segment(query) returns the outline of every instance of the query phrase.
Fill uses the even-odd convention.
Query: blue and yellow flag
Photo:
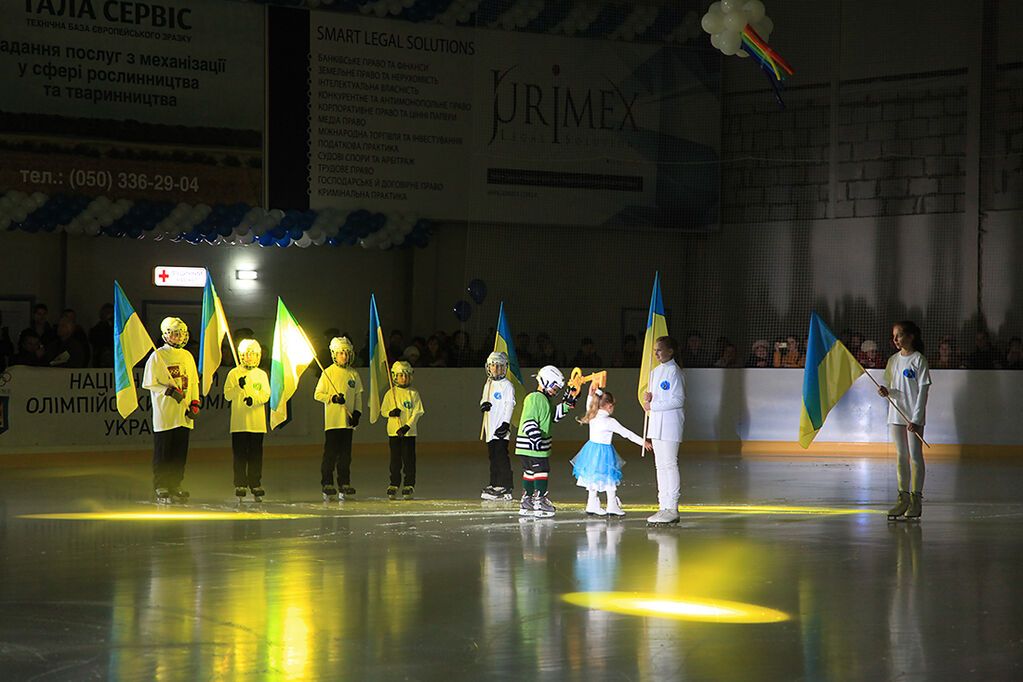
[[[375,296],[371,294],[369,325],[369,365],[370,385],[369,406],[371,423],[375,423],[380,416],[381,392],[385,386],[389,388],[391,379],[386,354],[386,347],[375,300]]]
[[[314,350],[300,326],[279,297],[273,338],[270,382],[271,386],[270,411],[271,430],[288,420],[288,402],[295,392],[301,375],[315,358]]]
[[[658,271],[653,284],[641,362],[638,387],[638,398],[641,405],[644,401],[644,395],[648,390],[650,375],[658,363],[654,355],[654,344],[657,339],[668,334]]]
[[[200,388],[203,395],[208,394],[213,378],[222,361],[222,346],[224,337],[228,334],[228,325],[221,301],[215,290],[210,273],[207,270],[203,296],[200,337],[200,347],[198,368],[201,378]]]
[[[836,337],[816,313],[811,313],[803,382],[803,408],[800,420],[799,441],[802,448],[808,448],[823,425],[829,412],[865,370],[846,347]]]
[[[150,336],[116,280],[114,284],[114,324],[113,328],[114,372],[116,391],[116,404],[121,417],[125,419],[138,408],[138,399],[132,371],[136,364],[155,348]]]
[[[528,391],[525,384],[515,349],[512,335],[504,313],[502,301],[499,310],[499,317],[495,335],[494,352],[503,352],[508,356],[509,364],[508,379],[513,385],[516,398],[516,403],[512,418],[512,424],[517,427],[524,399]]]

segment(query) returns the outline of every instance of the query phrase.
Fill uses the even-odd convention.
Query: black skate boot
[[[259,486],[250,488],[255,502],[261,502],[265,494],[265,490]]]
[[[910,493],[909,507],[905,514],[905,518],[908,520],[919,521],[922,515],[922,493]]]
[[[533,517],[535,516],[532,497],[524,492],[521,499],[519,512],[520,516],[527,517]]]
[[[236,486],[234,490],[234,494],[238,499],[239,502],[242,502],[246,496],[248,491],[244,486]]]
[[[387,487],[386,491],[387,497],[391,500],[396,500],[398,495],[399,491],[398,487],[392,485]]]
[[[557,508],[550,502],[546,494],[535,493],[533,499],[533,505],[534,515],[539,518],[545,518],[554,517]]]
[[[155,488],[155,499],[158,504],[172,504],[172,498],[169,489],[165,488]]]
[[[348,484],[340,485],[340,492],[345,496],[352,496],[356,494],[356,489],[352,486]]]
[[[402,489],[402,496],[404,500],[412,500],[414,497],[414,486],[404,486]]]
[[[183,503],[187,502],[190,496],[189,492],[185,491],[179,487],[171,490],[170,494],[173,500],[178,503]]]
[[[322,487],[322,492],[323,498],[325,502],[330,502],[337,501],[338,494],[338,490],[334,486],[330,485],[326,485]]]
[[[893,507],[889,509],[887,515],[889,520],[895,520],[904,515],[910,507],[910,495],[908,492],[900,490],[898,493],[897,501]]]

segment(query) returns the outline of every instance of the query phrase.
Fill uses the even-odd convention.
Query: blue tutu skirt
[[[584,488],[594,488],[602,493],[610,487],[617,487],[622,479],[622,468],[625,462],[618,454],[612,445],[588,441],[571,461],[573,465],[573,474],[577,481],[577,485]]]

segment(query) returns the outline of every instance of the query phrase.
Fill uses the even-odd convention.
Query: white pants
[[[923,428],[919,430],[920,439],[914,433],[910,433],[905,425],[889,424],[890,439],[895,443],[897,458],[897,481],[899,490],[918,493],[922,492],[925,474],[925,467],[921,439],[923,435]]]
[[[654,453],[657,481],[659,509],[677,511],[680,492],[680,475],[678,463],[679,442],[652,439]]]

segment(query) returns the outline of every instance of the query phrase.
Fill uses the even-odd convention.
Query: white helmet
[[[189,335],[187,326],[180,318],[172,317],[165,317],[160,325],[162,337],[165,343],[175,348],[183,348],[187,343],[189,339]]]
[[[354,347],[350,340],[346,337],[335,337],[330,341],[329,348],[331,357],[334,363],[341,367],[348,367],[353,363],[355,356]]]
[[[411,365],[405,361],[395,361],[391,368],[391,375],[393,383],[399,387],[405,388],[411,385],[414,371]]]
[[[505,378],[509,365],[509,360],[507,354],[496,350],[488,355],[485,365],[487,374],[489,378],[496,380]]]
[[[254,339],[242,339],[238,345],[238,351],[240,362],[245,368],[250,369],[257,367],[261,359],[261,345]]]
[[[564,385],[565,381],[564,376],[559,369],[551,365],[547,365],[540,369],[535,376],[540,386],[545,390],[560,390]]]

